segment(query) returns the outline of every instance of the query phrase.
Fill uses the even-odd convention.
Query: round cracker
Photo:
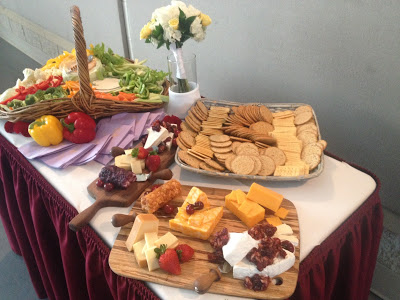
[[[306,156],[312,154],[316,154],[320,156],[322,155],[322,152],[321,145],[317,143],[319,142],[314,142],[316,143],[311,143],[304,146],[301,153],[301,159],[304,160]]]
[[[262,176],[268,176],[273,174],[275,170],[275,163],[273,159],[268,156],[262,155],[258,157],[259,158],[262,164],[260,172],[258,174]]]
[[[313,118],[313,113],[310,111],[305,111],[300,113],[295,116],[294,123],[295,125],[299,125],[303,124],[307,122]]]
[[[219,170],[217,170],[217,169],[210,166],[206,163],[204,162],[200,162],[199,167],[204,170],[214,172],[219,172]]]
[[[262,105],[260,107],[260,112],[259,110],[262,119],[267,122],[271,124],[272,124],[273,116],[271,112],[266,106]]]
[[[259,122],[254,123],[250,125],[250,129],[260,133],[262,133],[264,134],[268,132],[272,132],[274,130],[274,126],[267,122],[263,121],[259,121]]]
[[[232,154],[228,154],[230,155],[226,158],[225,163],[226,168],[230,171],[232,171],[231,164],[233,160],[236,156],[234,153],[230,153]]]
[[[250,174],[251,175],[256,175],[261,171],[262,165],[261,161],[258,156],[251,156],[251,157],[253,160],[255,164],[253,170]]]
[[[235,154],[236,153],[237,147],[241,144],[243,143],[236,141],[235,140],[232,144],[232,150]]]
[[[177,137],[176,142],[179,148],[185,151],[189,150],[188,149],[188,147],[187,147],[181,142],[179,138],[178,139]]]
[[[215,147],[211,147],[211,150],[216,153],[227,153],[232,151],[232,147],[230,146],[222,148]]]
[[[188,154],[187,151],[179,151],[178,153],[178,157],[184,162],[190,166],[191,166],[198,169],[200,166],[201,161],[198,159]]]
[[[323,150],[325,150],[327,146],[327,142],[324,140],[320,140],[317,142],[323,146]]]
[[[304,131],[305,132],[301,132],[298,136],[297,134],[297,138],[303,142],[303,146],[304,146],[311,143],[317,142],[317,135],[312,132]]]
[[[321,156],[314,153],[312,153],[305,156],[304,155],[303,161],[307,163],[309,165],[310,169],[309,169],[310,171],[317,167],[318,166],[320,162]]]
[[[211,167],[220,171],[224,171],[225,169],[224,167],[219,164],[215,161],[209,158],[203,161]]]
[[[236,154],[241,155],[241,154],[246,155],[259,155],[258,151],[258,147],[252,143],[243,143],[237,147],[236,150]]]
[[[240,155],[235,157],[231,163],[231,168],[233,172],[237,174],[248,175],[253,171],[255,162],[251,158],[251,157],[244,155]]]
[[[286,156],[284,152],[280,149],[277,147],[271,147],[266,149],[265,148],[263,155],[269,156],[270,157],[274,160],[275,164],[275,166],[281,166],[285,164],[286,160]]]
[[[185,131],[181,131],[179,134],[179,137],[185,145],[188,145],[189,147],[193,147],[196,143],[195,139],[190,133]]]
[[[197,100],[196,105],[202,112],[203,113],[206,115],[208,115],[208,110],[207,108],[202,101],[198,101]]]
[[[222,142],[214,142],[212,141],[210,142],[211,146],[215,147],[222,148],[228,147],[232,145],[232,141]]]
[[[296,113],[294,114],[298,114],[305,111],[311,111],[313,110],[311,106],[309,105],[303,105],[298,107],[297,107],[294,112]]]
[[[230,141],[230,137],[227,135],[223,135],[224,134],[220,135],[211,135],[209,138],[211,142],[218,142],[216,143],[220,142],[223,143],[221,142],[226,142]]]

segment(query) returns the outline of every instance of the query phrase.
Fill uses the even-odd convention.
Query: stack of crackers
[[[264,105],[241,105],[233,108],[217,106],[206,107],[202,101],[198,101],[191,109],[181,125],[182,131],[178,136],[177,143],[180,149],[178,155],[183,162],[195,168],[199,168],[209,171],[220,172],[227,171],[242,175],[277,176],[298,176],[305,175],[318,166],[323,152],[326,146],[326,142],[318,139],[319,135],[311,106],[307,105],[301,106],[294,110],[272,112]]]

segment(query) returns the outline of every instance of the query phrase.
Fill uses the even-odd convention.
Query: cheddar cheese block
[[[210,209],[210,203],[206,194],[197,187],[193,187],[181,207],[178,208],[178,212],[174,219],[169,220],[169,225],[171,229],[176,230],[190,236],[202,239],[207,240],[222,217],[223,213],[223,207],[218,207]],[[195,210],[193,214],[188,214],[186,211],[186,207],[191,204],[193,205],[197,202],[202,202],[204,206],[201,210]]]
[[[283,196],[280,194],[256,183],[253,183],[251,186],[246,198],[257,203],[273,211],[273,212],[277,212],[283,200]]]
[[[282,223],[282,222],[279,217],[275,216],[267,216],[266,221],[270,224],[276,227],[277,226],[281,225]]]
[[[287,216],[289,211],[285,208],[284,207],[280,207],[274,215],[280,218],[281,219],[285,219]]]
[[[133,251],[133,245],[144,238],[144,234],[148,232],[153,232],[158,233],[159,220],[152,214],[141,214],[136,217],[133,225],[129,235],[126,242],[126,246],[129,251]]]
[[[265,218],[265,209],[258,204],[254,202],[247,199],[246,194],[240,190],[236,190],[225,196],[225,206],[233,213],[243,222],[249,227],[253,226]]]

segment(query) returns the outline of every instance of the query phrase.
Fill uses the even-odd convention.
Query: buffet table
[[[12,249],[24,258],[34,286],[39,298],[62,299],[143,299],[238,299],[230,296],[212,294],[198,295],[193,291],[173,288],[120,277],[112,272],[108,264],[108,256],[120,229],[111,225],[111,216],[116,213],[128,213],[130,208],[105,208],[98,213],[87,227],[76,234],[68,228],[69,221],[93,202],[85,189],[97,176],[102,165],[92,162],[80,167],[69,167],[63,170],[53,169],[38,161],[25,159],[16,148],[27,142],[26,137],[4,133],[4,121],[0,121],[0,215]],[[376,261],[383,223],[382,209],[379,197],[380,182],[376,176],[363,168],[347,163],[329,153],[325,153],[325,170],[319,177],[303,182],[258,182],[280,193],[293,202],[297,209],[300,227],[300,268],[297,288],[291,299],[367,299]],[[188,185],[209,186],[228,189],[237,188],[247,191],[252,183],[248,181],[204,176],[183,170],[175,164],[171,167],[175,178]]]

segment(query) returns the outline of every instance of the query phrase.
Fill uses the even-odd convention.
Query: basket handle
[[[94,98],[94,94],[92,89],[90,86],[90,80],[88,66],[88,62],[86,50],[86,44],[83,33],[83,28],[79,8],[75,5],[71,7],[70,11],[72,19],[72,24],[74,33],[74,37],[76,53],[77,64],[78,70],[78,76],[80,85],[80,89],[79,93],[80,95],[81,105],[84,110],[89,113],[92,109],[91,108],[91,103]]]

